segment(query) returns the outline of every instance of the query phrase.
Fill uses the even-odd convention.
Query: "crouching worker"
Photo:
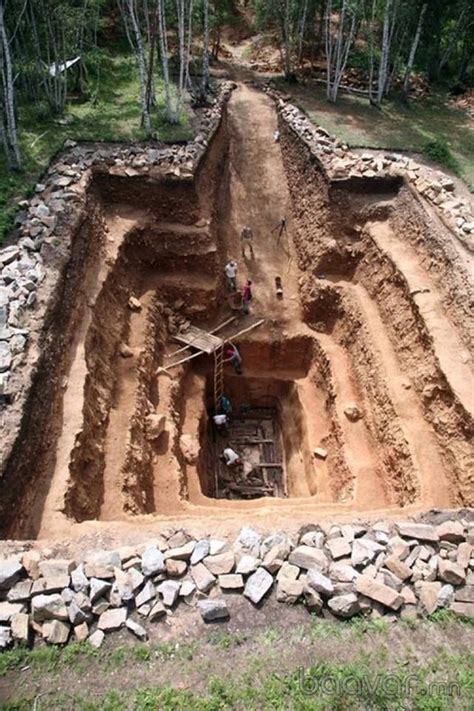
[[[242,462],[239,455],[230,447],[224,449],[221,457],[227,466],[231,467],[236,465],[240,465]]]

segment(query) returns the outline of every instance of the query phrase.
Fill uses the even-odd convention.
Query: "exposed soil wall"
[[[414,500],[419,490],[409,450],[386,391],[380,369],[364,328],[363,319],[353,306],[330,286],[315,282],[314,276],[331,272],[344,275],[350,275],[356,267],[357,260],[350,246],[332,236],[331,227],[329,184],[320,163],[299,140],[285,122],[281,122],[282,134],[281,142],[293,205],[296,232],[295,238],[300,269],[306,272],[300,284],[300,292],[306,320],[317,329],[323,324],[350,353],[355,373],[369,405],[367,409],[367,423],[381,446],[386,478],[398,503],[402,505]],[[379,183],[378,193],[382,187]]]
[[[385,250],[382,235],[378,243],[371,235],[371,223],[385,224],[400,244],[404,241],[416,248],[419,262],[439,287],[445,309],[468,343],[469,310],[472,302],[465,265],[445,226],[422,205],[419,198],[399,179],[357,178],[328,182],[322,165],[285,121],[281,120],[281,143],[293,202],[296,232],[295,238],[300,267],[306,272],[299,284],[306,320],[317,330],[328,332],[350,353],[353,370],[366,401],[366,420],[379,445],[387,480],[398,505],[415,502],[420,494],[419,474],[410,443],[410,433],[404,430],[387,388],[392,373],[386,372],[374,346],[374,332],[367,329],[368,313],[361,313],[357,302],[366,292],[378,310],[404,372],[415,388],[420,411],[435,433],[452,487],[453,500],[460,504],[472,503],[474,493],[470,471],[472,428],[471,414],[457,396],[439,363],[431,334],[404,273]]]
[[[104,237],[104,227],[100,202],[92,190],[75,227],[71,242],[71,254],[54,291],[49,298],[49,305],[38,347],[38,358],[32,378],[32,385],[24,407],[20,431],[5,465],[4,473],[0,481],[0,534],[14,536],[34,536],[37,522],[30,519],[25,529],[25,514],[30,514],[33,509],[32,503],[45,498],[47,492],[48,472],[54,464],[55,448],[61,417],[61,403],[63,391],[63,382],[70,358],[70,350],[76,331],[87,306],[84,285],[87,276],[91,277],[94,273]]]
[[[472,275],[467,272],[465,262],[460,257],[458,249],[456,249],[449,231],[439,217],[424,207],[420,199],[409,186],[405,185],[398,192],[390,218],[390,223],[394,230],[422,254],[424,267],[435,279],[438,287],[444,295],[445,307],[468,347],[473,348],[473,335],[469,325],[474,309],[474,293]]]

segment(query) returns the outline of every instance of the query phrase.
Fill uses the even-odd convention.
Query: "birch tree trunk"
[[[416,53],[422,30],[424,18],[428,5],[428,3],[424,3],[421,9],[415,34],[411,47],[409,57],[407,63],[401,94],[402,101],[407,102],[408,100],[410,76],[412,71]]]
[[[374,43],[373,39],[375,18],[376,0],[372,0],[372,4],[371,21],[370,26],[368,31],[369,39],[369,84],[368,88],[369,94],[369,101],[371,104],[375,103],[374,98],[373,92],[374,70]]]
[[[282,29],[284,49],[285,73],[286,78],[290,80],[292,73],[291,51],[290,30],[289,5],[289,0],[285,0],[284,13],[282,24]]]
[[[306,21],[308,5],[308,0],[304,0],[300,24],[299,28],[298,43],[298,63],[301,67],[302,60],[304,38],[306,26]]]
[[[389,50],[390,36],[390,13],[392,0],[385,0],[385,7],[383,25],[382,43],[381,54],[378,73],[377,91],[376,100],[377,105],[380,105],[383,97],[386,82],[387,74]]]
[[[171,102],[170,81],[169,74],[168,51],[166,15],[165,12],[164,0],[157,0],[157,6],[159,30],[160,52],[165,94],[165,108],[167,120],[172,123],[174,119]]]
[[[332,0],[327,0],[326,8],[325,29],[325,40],[326,62],[326,95],[329,100],[331,100],[331,87],[332,65],[332,47],[331,26],[332,4]]]
[[[145,50],[142,33],[139,24],[136,12],[135,0],[126,0],[130,20],[134,37],[136,58],[138,66],[140,87],[140,96],[142,111],[142,125],[149,134],[151,131],[151,121],[149,108],[147,98],[147,72],[145,54]]]
[[[204,0],[204,23],[203,46],[203,72],[201,90],[201,97],[204,102],[206,101],[209,84],[209,0]]]
[[[352,8],[348,8],[348,0],[343,0],[339,15],[337,34],[333,41],[331,30],[332,1],[328,0],[327,7],[326,30],[327,85],[327,97],[331,102],[336,103],[339,89],[348,59],[351,47],[354,39],[358,8],[358,4],[355,4]],[[352,17],[347,18],[349,9],[352,13]]]
[[[21,156],[18,142],[15,112],[15,97],[9,40],[7,34],[4,19],[4,1],[0,0],[0,56],[3,98],[2,105],[2,129],[1,136],[4,146],[8,165],[12,168],[21,169]]]

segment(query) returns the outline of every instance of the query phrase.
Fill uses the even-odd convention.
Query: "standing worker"
[[[232,407],[230,399],[224,395],[223,394],[220,398],[218,406],[219,412],[224,414],[224,415],[228,416],[230,415],[232,411]]]
[[[235,291],[237,288],[236,280],[237,268],[237,262],[231,260],[226,264],[225,268],[225,272],[227,280],[227,286],[230,291]]]
[[[274,228],[271,232],[272,235],[276,230],[278,230],[277,237],[277,244],[279,244],[283,233],[287,234],[287,226],[286,217],[283,217]]]
[[[229,342],[229,345],[226,350],[226,358],[224,358],[224,362],[230,362],[234,368],[235,372],[238,374],[242,374],[242,359],[240,353],[237,348],[233,343]]]
[[[253,297],[251,288],[252,284],[252,280],[247,280],[246,284],[242,290],[242,307],[244,314],[248,314],[250,310],[250,302]]]
[[[244,226],[242,230],[240,235],[241,241],[242,257],[246,258],[246,251],[247,245],[250,250],[250,254],[252,258],[254,257],[253,242],[253,233],[252,229],[248,226]]]

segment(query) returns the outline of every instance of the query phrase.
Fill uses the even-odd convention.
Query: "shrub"
[[[456,172],[458,171],[458,166],[456,161],[452,154],[446,140],[437,137],[436,139],[426,142],[423,147],[423,154],[428,158]]]

